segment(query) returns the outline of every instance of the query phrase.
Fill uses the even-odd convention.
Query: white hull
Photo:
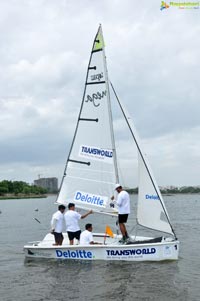
[[[118,260],[129,261],[153,261],[174,260],[178,260],[179,246],[179,241],[175,241],[169,238],[163,238],[161,242],[155,243],[142,243],[142,240],[152,239],[151,238],[143,237],[132,237],[133,240],[138,240],[141,242],[136,244],[135,243],[126,245],[125,244],[121,245],[118,241],[121,237],[116,235],[114,238],[106,237],[106,241],[105,244],[99,245],[88,245],[82,246],[77,244],[70,246],[69,243],[68,238],[66,233],[64,233],[64,240],[62,246],[54,246],[54,236],[50,234],[46,235],[43,241],[39,242],[31,242],[24,246],[24,249],[26,257],[33,258],[59,259],[66,260],[85,260],[89,261],[98,260],[114,261]],[[93,234],[94,240],[98,242],[104,243],[104,234],[100,233],[95,233],[97,234]]]

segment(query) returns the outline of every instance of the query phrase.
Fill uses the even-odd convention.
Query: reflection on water
[[[134,298],[137,300],[188,300],[187,291],[176,282],[176,278],[179,272],[178,262],[148,263],[109,262],[90,262],[64,261],[48,260],[48,262],[43,260],[25,260],[25,266],[30,271],[39,268],[40,272],[40,276],[48,274],[48,280],[46,284],[48,288],[45,297],[51,300],[64,300],[67,292],[67,298],[82,300],[99,300],[103,299],[110,300],[133,300]],[[56,299],[58,295],[60,299]],[[35,272],[33,272],[34,279]]]

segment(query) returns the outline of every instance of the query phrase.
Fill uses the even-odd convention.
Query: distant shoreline
[[[200,194],[200,189],[199,185],[198,187],[187,186],[185,187],[181,187],[179,188],[175,187],[171,189],[164,189],[160,188],[160,191],[162,195],[168,195],[185,194]],[[125,190],[131,194],[138,194],[138,188],[125,188]]]
[[[44,194],[46,195],[39,195],[33,194],[29,195],[19,194],[20,195],[8,194],[10,195],[6,194],[8,195],[0,196],[0,200],[15,199],[24,199],[39,198],[45,198],[49,195]]]
[[[200,192],[190,192],[192,191],[188,192],[170,192],[172,193],[166,192],[162,192],[161,190],[161,194],[164,196],[180,195],[186,194],[190,195],[188,194],[199,194],[200,196]],[[132,195],[136,195],[139,193],[135,192],[129,191],[129,189],[126,189],[127,192]]]

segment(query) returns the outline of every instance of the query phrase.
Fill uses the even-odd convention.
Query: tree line
[[[4,180],[0,182],[0,196],[3,196],[8,194],[12,194],[16,196],[19,195],[39,195],[43,195],[47,193],[47,190],[41,187],[35,185],[31,185],[25,182],[21,181],[14,181]]]
[[[47,189],[34,185],[31,185],[25,182],[21,181],[16,181],[2,180],[4,181],[0,181],[0,196],[2,196],[12,194],[16,196],[19,195],[27,195],[25,196],[32,195],[43,195],[47,193],[48,193]],[[181,194],[190,193],[200,193],[200,187],[194,186],[185,186],[183,187],[175,187],[171,188],[161,189],[161,193],[166,194],[174,194],[183,193]],[[134,188],[126,188],[127,191],[131,194],[137,194],[138,192],[138,187]]]
[[[162,194],[185,194],[189,193],[187,194],[196,193],[200,193],[200,187],[196,186],[186,186],[182,187],[178,187],[168,188],[163,189],[161,188],[160,190]],[[131,194],[136,194],[138,193],[138,189],[137,187],[135,188],[125,189]]]

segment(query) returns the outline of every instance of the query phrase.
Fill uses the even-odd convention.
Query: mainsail
[[[92,208],[96,211],[109,214],[116,214],[117,209],[110,207],[110,198],[113,194],[115,184],[118,180],[118,178],[112,121],[112,117],[110,105],[110,98],[104,48],[104,42],[101,25],[96,35],[93,45],[88,67],[86,78],[85,88],[80,111],[74,137],[68,157],[64,174],[57,200],[58,203],[66,204],[73,201],[77,207],[85,209]]]

